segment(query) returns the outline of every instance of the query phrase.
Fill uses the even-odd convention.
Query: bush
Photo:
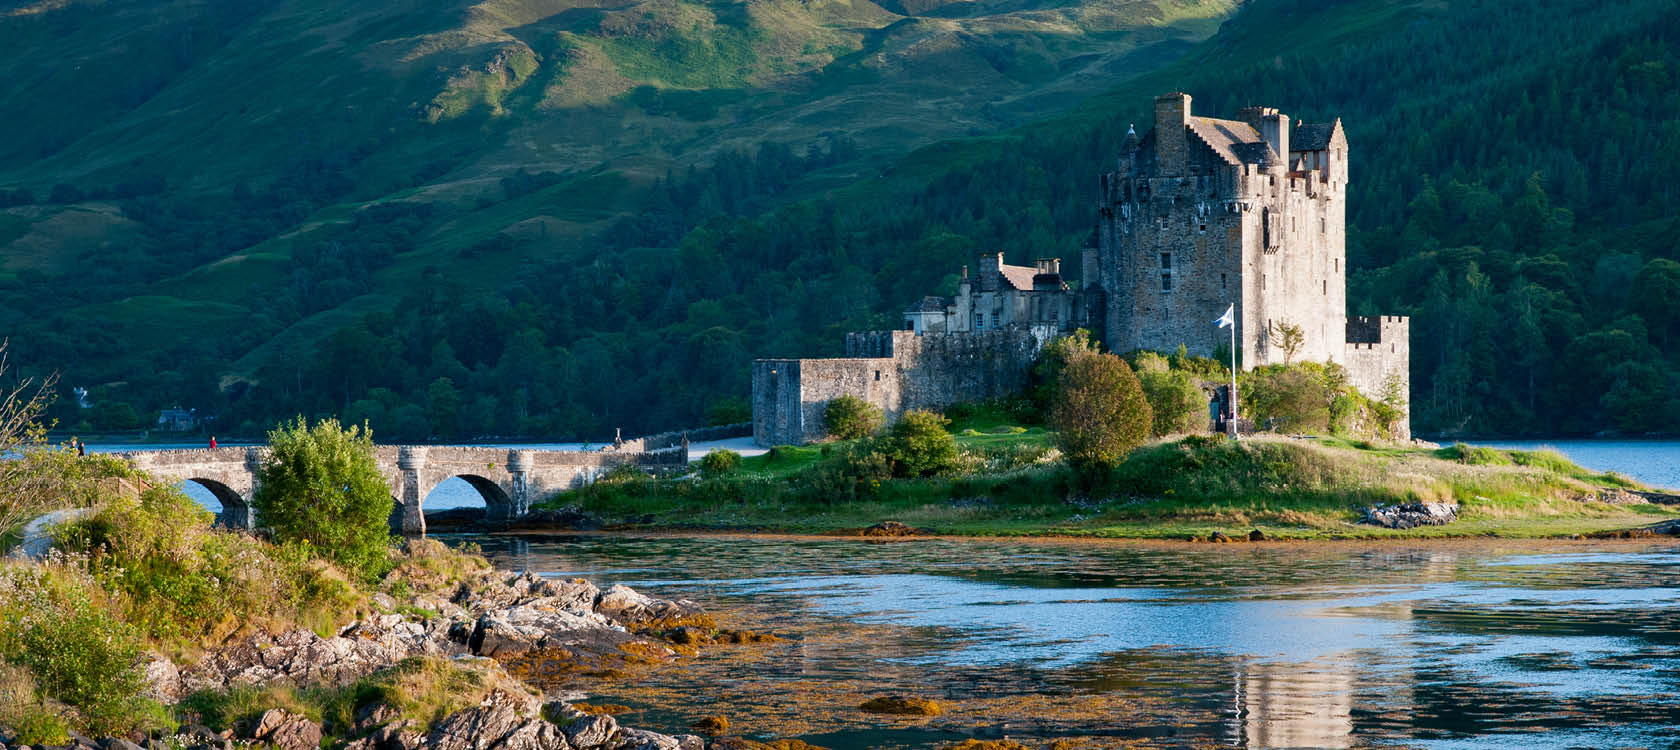
[[[842,503],[873,498],[884,482],[894,477],[894,462],[873,444],[863,444],[854,446],[822,461],[810,469],[802,472],[793,480],[793,490],[801,500],[824,504]]]
[[[1059,377],[1059,389],[1050,422],[1058,430],[1057,441],[1069,464],[1088,477],[1105,471],[1148,437],[1153,423],[1153,413],[1136,376],[1123,360],[1111,354],[1101,354],[1086,351],[1071,357]]]
[[[267,613],[292,597],[284,571],[264,553],[259,543],[247,537],[213,530],[213,516],[174,487],[163,485],[147,488],[139,498],[108,497],[93,514],[64,525],[54,533],[59,548],[87,555],[87,569],[109,590],[121,594],[125,618],[156,638],[208,635],[218,622]]]
[[[717,477],[733,472],[740,466],[741,458],[740,454],[731,450],[719,449],[708,453],[700,460],[700,472],[707,477]]]
[[[1151,352],[1142,352],[1137,357],[1136,375],[1153,414],[1151,434],[1157,436],[1205,431],[1208,420],[1208,399],[1188,373],[1172,369],[1166,358]]]
[[[1439,450],[1437,455],[1447,459],[1470,465],[1503,465],[1512,463],[1511,458],[1503,451],[1486,446],[1471,446],[1461,442]]]
[[[270,454],[260,471],[260,485],[252,501],[260,522],[273,529],[276,541],[302,543],[315,553],[371,580],[384,572],[390,543],[389,519],[395,503],[375,461],[370,431],[358,426],[343,429],[336,420],[326,419],[311,426],[302,417],[269,433]]]
[[[890,429],[887,437],[881,441],[878,450],[893,463],[893,476],[904,477],[930,476],[949,469],[957,463],[958,453],[955,438],[945,429],[949,420],[931,411],[913,410],[904,414]]]
[[[1332,404],[1339,391],[1332,389],[1326,379],[1323,365],[1305,363],[1294,365],[1272,365],[1255,369],[1243,374],[1239,392],[1239,408],[1258,426],[1275,431],[1297,433],[1328,433],[1332,423]]]
[[[848,394],[840,396],[830,401],[825,408],[824,413],[825,425],[829,434],[839,439],[846,440],[858,439],[872,435],[880,430],[884,422],[881,409],[857,397]]]
[[[97,590],[97,585],[75,573],[63,569],[19,566],[0,571],[0,656],[27,669],[43,694],[78,709],[91,733],[110,733],[151,726],[136,726],[159,713],[159,706],[139,696],[144,683],[139,667],[143,647],[137,630],[104,611],[91,600],[88,592]]]

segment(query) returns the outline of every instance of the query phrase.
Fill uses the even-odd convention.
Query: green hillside
[[[1417,431],[1582,432],[1671,430],[1680,412],[1673,370],[1680,299],[1680,225],[1667,207],[1675,187],[1660,174],[1680,152],[1679,10],[1660,0],[1425,3],[1256,0],[1234,14],[1230,3],[552,3],[337,8],[324,2],[216,6],[139,1],[14,7],[1,26],[0,65],[17,82],[0,107],[45,112],[0,149],[0,192],[1,291],[18,356],[94,389],[95,402],[153,408],[177,402],[220,414],[224,433],[298,412],[365,418],[391,439],[508,434],[587,436],[738,417],[751,356],[832,353],[844,330],[887,324],[906,301],[941,286],[982,247],[1024,258],[1074,254],[1094,219],[1089,186],[1158,92],[1189,90],[1200,112],[1229,116],[1245,103],[1269,103],[1307,121],[1343,116],[1353,148],[1350,257],[1356,311],[1414,314],[1414,412]],[[61,418],[112,427],[125,412],[64,408]]]

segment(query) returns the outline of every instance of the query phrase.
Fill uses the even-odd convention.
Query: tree
[[[315,556],[332,560],[349,569],[371,577],[382,572],[390,539],[388,522],[395,502],[374,458],[371,432],[360,426],[342,427],[336,419],[326,419],[311,425],[300,416],[268,433],[270,452],[259,474],[259,484],[252,503],[260,524],[272,529],[277,542],[302,544]]]
[[[832,399],[826,406],[824,412],[825,425],[829,434],[843,440],[859,439],[873,434],[880,430],[885,420],[881,409],[855,396],[848,394]]]
[[[1099,351],[1099,345],[1093,340],[1090,330],[1081,328],[1068,335],[1057,337],[1043,347],[1029,374],[1030,378],[1029,393],[1032,400],[1042,413],[1047,413],[1054,407],[1059,391],[1059,379],[1068,362],[1073,358],[1082,354],[1093,354]]]
[[[1630,308],[1641,316],[1651,332],[1654,340],[1667,348],[1680,333],[1680,262],[1658,257],[1645,264],[1634,277],[1629,294]]]
[[[891,428],[879,451],[893,462],[893,475],[900,477],[931,476],[954,466],[958,455],[955,439],[945,428],[950,423],[941,415],[926,410],[912,410],[905,413]]]
[[[1279,321],[1268,329],[1268,339],[1270,344],[1282,350],[1284,354],[1284,364],[1288,365],[1304,346],[1304,332],[1300,326],[1283,321]]]
[[[0,390],[0,456],[20,456],[27,459],[31,453],[38,452],[45,442],[45,426],[39,421],[52,400],[53,377],[42,379],[24,378]],[[0,460],[0,543],[12,530],[50,509],[57,499],[50,491],[51,483],[42,484],[44,478],[34,462],[26,460]],[[0,339],[0,378],[4,378],[9,368],[6,341]]]
[[[1116,356],[1087,350],[1074,353],[1059,375],[1057,398],[1050,415],[1050,423],[1058,431],[1057,440],[1062,451],[1076,471],[1089,478],[1105,472],[1149,437],[1154,415],[1137,377],[1126,363]]]

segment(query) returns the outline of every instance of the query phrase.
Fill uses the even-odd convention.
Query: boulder
[[[706,750],[706,743],[705,739],[699,736],[690,734],[673,735],[681,750]]]
[[[620,584],[604,591],[594,604],[594,611],[624,626],[637,629],[665,629],[686,626],[715,627],[715,623],[696,603],[686,600],[673,601],[653,599]]]
[[[563,732],[570,746],[579,750],[587,750],[611,745],[620,730],[617,721],[609,715],[592,715],[576,719],[564,727]]]
[[[526,722],[506,735],[501,741],[494,746],[496,750],[569,750],[570,746],[565,737],[555,725],[543,719],[534,719]]]
[[[181,680],[179,670],[171,660],[155,652],[147,655],[147,660],[142,669],[144,682],[143,695],[165,704],[173,704],[181,699]]]
[[[682,750],[682,745],[680,741],[673,737],[649,731],[636,729],[623,729],[616,747],[622,750]]]
[[[1367,524],[1386,528],[1405,529],[1428,525],[1444,525],[1456,521],[1459,506],[1455,503],[1409,503],[1372,507],[1367,510],[1361,522]]]
[[[422,724],[416,720],[407,719],[384,725],[375,730],[368,738],[371,746],[369,750],[421,750],[426,744]]]
[[[427,739],[428,750],[484,750],[495,746],[522,726],[528,717],[537,713],[540,704],[534,697],[514,695],[504,690],[495,690],[477,707],[457,712],[443,719],[432,731]]]
[[[102,750],[142,750],[140,746],[126,739],[118,737],[109,737],[100,740],[98,744]]]
[[[270,709],[260,716],[250,735],[252,739],[272,745],[280,750],[318,750],[322,737],[322,728],[305,717],[288,712],[282,709]]]

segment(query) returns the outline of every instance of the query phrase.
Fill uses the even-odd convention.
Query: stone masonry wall
[[[827,437],[823,413],[829,401],[842,395],[854,395],[881,408],[890,423],[908,410],[941,407],[954,403],[992,398],[1019,391],[1025,385],[1027,372],[1039,349],[1030,333],[1022,331],[1000,331],[917,334],[911,331],[880,331],[848,334],[846,358],[757,360],[753,366],[754,439],[759,445],[802,444]]]
[[[1347,342],[1343,362],[1349,376],[1349,382],[1368,398],[1381,399],[1391,380],[1396,380],[1402,398],[1409,398],[1409,318],[1402,316],[1349,316],[1347,326]],[[1402,437],[1409,438],[1409,402],[1401,408],[1407,416],[1402,422]]]

